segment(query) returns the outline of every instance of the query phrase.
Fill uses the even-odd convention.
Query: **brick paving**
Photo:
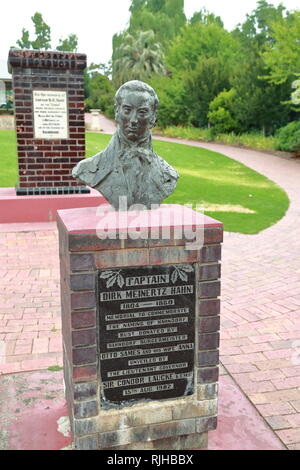
[[[52,230],[44,231],[40,230],[29,232],[16,231],[0,233],[0,280],[1,286],[0,303],[0,373],[8,373],[46,368],[50,366],[62,365],[62,353],[59,282],[58,249],[58,236],[53,223]],[[17,230],[17,223],[10,230]],[[37,224],[39,229],[42,224]]]
[[[290,207],[285,217],[275,225],[256,235],[225,233],[222,264],[221,360],[227,371],[289,450],[300,450],[300,239],[300,162],[276,157],[269,154],[213,144],[199,144],[194,142],[180,141],[186,144],[208,148],[232,157],[270,178],[286,190],[291,202]],[[0,373],[10,373],[47,368],[56,365],[62,365],[58,252],[58,236],[54,226],[42,231],[40,223],[36,230],[29,232],[19,232],[15,225],[10,233],[0,226]]]

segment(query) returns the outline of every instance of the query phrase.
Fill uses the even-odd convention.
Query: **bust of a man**
[[[150,209],[153,204],[159,204],[174,191],[179,176],[176,170],[154,152],[152,147],[151,128],[155,125],[158,102],[158,98],[153,88],[143,82],[134,80],[123,84],[118,90],[115,96],[115,114],[117,129],[106,149],[89,158],[80,161],[73,170],[72,174],[75,178],[100,192],[115,209],[119,209],[120,197],[127,196],[127,208],[138,203]]]

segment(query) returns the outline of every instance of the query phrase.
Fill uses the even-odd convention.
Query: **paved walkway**
[[[300,449],[300,246],[300,163],[258,152],[219,145],[182,141],[183,143],[218,151],[239,161],[274,180],[286,190],[291,202],[290,207],[285,217],[275,225],[257,235],[245,235],[226,233],[223,248],[222,272],[221,359],[228,372],[288,449]],[[0,374],[42,369],[55,365],[62,365],[57,231],[54,224],[44,227],[40,224],[32,227],[32,232],[20,232],[16,226],[0,226]]]

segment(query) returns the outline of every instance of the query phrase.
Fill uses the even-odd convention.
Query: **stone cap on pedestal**
[[[10,49],[8,59],[8,70],[11,74],[13,68],[17,67],[26,68],[35,68],[58,69],[73,69],[82,70],[86,68],[87,62],[87,58],[85,54],[80,53],[57,51],[31,50]]]
[[[99,223],[105,218],[105,231],[115,230],[119,232],[129,228],[149,229],[169,227],[178,228],[182,226],[194,228],[199,227],[222,229],[224,224],[212,218],[183,205],[175,204],[166,204],[160,205],[156,210],[132,211],[115,211],[109,204],[96,207],[92,207],[76,209],[58,210],[58,217],[65,226],[69,233],[94,233],[100,229]]]
[[[218,244],[223,242],[223,227],[222,223],[182,205],[172,204],[165,204],[154,210],[136,211],[115,211],[112,206],[103,204],[97,207],[63,210],[58,211],[57,221],[59,229],[68,234],[68,249],[73,252],[83,252],[112,249],[121,250],[125,248],[142,248],[185,245],[186,250],[199,250],[203,244]]]

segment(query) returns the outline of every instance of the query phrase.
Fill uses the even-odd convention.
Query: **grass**
[[[1,130],[0,133],[0,187],[11,187],[15,186],[18,177],[17,152],[16,139],[16,135],[15,131],[7,130]]]
[[[53,366],[49,366],[48,369],[49,371],[53,371],[54,372],[63,370],[63,367],[62,366],[54,365]]]
[[[221,154],[204,149],[180,144],[164,142],[154,140],[154,150],[176,168],[180,175],[176,190],[165,202],[183,204],[203,205],[206,214],[224,223],[225,230],[248,234],[255,234],[275,223],[283,217],[289,205],[289,201],[285,192],[276,184],[262,175],[250,169],[244,165]],[[14,131],[0,131],[0,159],[1,165],[0,186],[14,186],[17,180],[17,166],[15,136]],[[112,136],[93,133],[86,133],[86,153],[87,157],[94,155],[107,145]]]
[[[213,137],[210,129],[206,128],[202,128],[202,129],[190,127],[171,126],[163,129],[159,128],[155,130],[158,134],[166,136],[192,140],[209,142],[212,141],[219,143],[230,145],[241,146],[257,150],[276,151],[277,149],[277,141],[275,137],[271,136],[264,136],[261,132],[246,133],[238,135],[231,133],[218,135]]]

